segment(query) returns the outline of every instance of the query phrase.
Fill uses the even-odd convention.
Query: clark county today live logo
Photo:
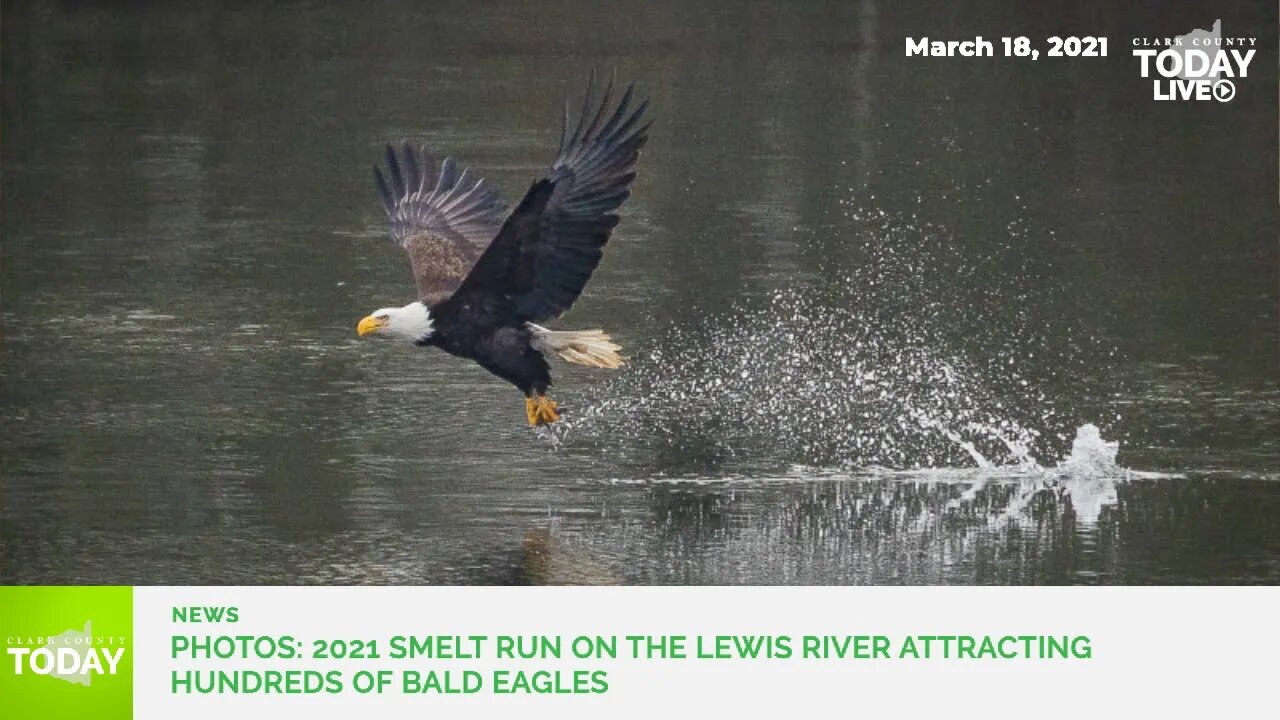
[[[131,645],[133,618],[133,589],[129,587],[0,587],[0,642],[5,646],[0,662],[0,716],[52,720],[64,718],[127,719],[133,716],[133,663]]]
[[[1217,19],[1210,30],[1194,29],[1187,34],[1170,37],[1133,38],[1133,56],[1139,58],[1141,77],[1153,79],[1153,100],[1203,101],[1212,99],[1221,102],[1230,102],[1236,95],[1235,79],[1245,78],[1256,51],[1256,38],[1223,36],[1221,19]]]

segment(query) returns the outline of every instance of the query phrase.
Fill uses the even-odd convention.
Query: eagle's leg
[[[551,400],[543,394],[537,392],[526,398],[526,413],[528,424],[532,427],[556,422],[560,420],[557,403]]]

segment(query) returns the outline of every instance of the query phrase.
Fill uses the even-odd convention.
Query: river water
[[[1014,583],[1280,583],[1280,376],[1277,363],[1276,8],[1223,17],[1224,34],[1259,37],[1259,56],[1232,103],[1155,103],[1129,52],[1130,37],[1177,35],[1214,22],[1192,2],[1141,15],[1097,1],[1069,12],[996,1],[916,8],[868,2],[709,4],[692,11],[674,3],[380,3],[361,9],[294,3],[64,9],[6,4],[3,32],[3,243],[0,247],[0,581],[31,583]],[[554,153],[561,99],[579,95],[592,66],[638,82],[656,120],[624,218],[592,283],[561,326],[607,328],[632,360],[618,373],[557,366],[555,396],[571,408],[556,433],[528,430],[519,393],[475,366],[432,350],[355,338],[354,323],[369,310],[414,299],[407,263],[387,238],[369,173],[385,141],[408,139],[454,154],[493,180],[513,203]],[[903,58],[904,36],[1109,35],[1108,59]]]

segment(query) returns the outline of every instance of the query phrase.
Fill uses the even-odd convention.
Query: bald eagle
[[[614,369],[622,364],[619,348],[602,330],[554,331],[537,324],[559,317],[574,304],[602,257],[603,249],[620,218],[615,213],[629,195],[639,153],[647,138],[648,123],[640,124],[648,100],[631,109],[633,86],[629,86],[610,113],[614,85],[611,80],[598,103],[593,100],[591,82],[576,121],[571,123],[571,105],[566,101],[559,148],[548,174],[534,182],[516,208],[507,214],[494,187],[448,157],[437,164],[429,155],[406,144],[399,154],[388,144],[386,151],[386,175],[375,165],[374,180],[389,222],[390,237],[409,254],[419,299],[404,306],[380,308],[359,321],[358,335],[396,337],[473,360],[491,373],[515,385],[525,396],[526,419],[531,427],[559,421],[559,406],[545,395],[551,381],[548,359],[552,354],[571,363]]]

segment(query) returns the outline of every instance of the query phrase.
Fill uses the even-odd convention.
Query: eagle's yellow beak
[[[358,335],[362,337],[374,333],[387,325],[387,321],[378,319],[373,316],[366,316],[358,322],[357,329]]]

